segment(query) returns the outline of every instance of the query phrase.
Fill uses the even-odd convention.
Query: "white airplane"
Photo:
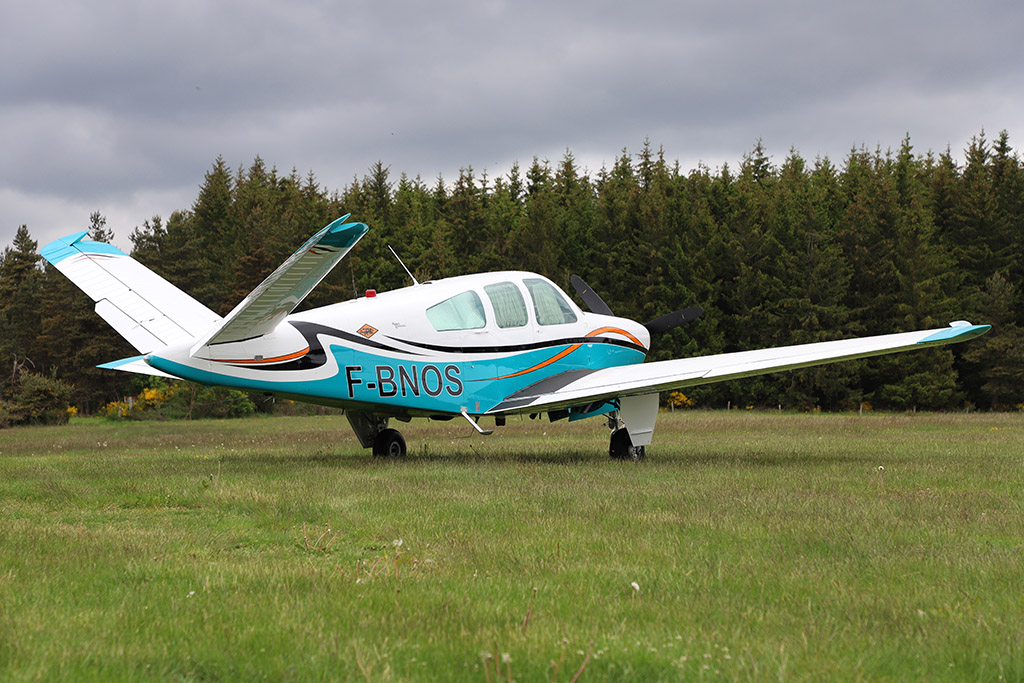
[[[274,394],[283,397],[342,408],[362,446],[381,456],[403,456],[406,441],[388,420],[464,418],[480,434],[492,433],[478,422],[485,415],[502,427],[508,415],[548,413],[551,419],[603,416],[611,432],[609,454],[615,459],[641,459],[652,439],[658,412],[658,392],[767,373],[963,341],[984,334],[991,326],[958,321],[945,328],[645,363],[651,336],[699,316],[700,308],[686,309],[643,324],[613,315],[607,305],[576,276],[572,281],[590,311],[583,311],[546,277],[526,272],[496,272],[448,278],[381,293],[369,289],[364,297],[298,313],[291,313],[370,228],[342,217],[317,232],[224,318],[111,245],[86,239],[87,230],[50,243],[40,253],[95,301],[95,311],[141,353],[100,367]]]

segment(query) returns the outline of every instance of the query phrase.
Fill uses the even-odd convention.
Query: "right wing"
[[[369,229],[364,223],[345,223],[349,214],[336,220],[311,237],[226,316],[221,324],[208,332],[191,348],[192,356],[207,345],[243,341],[267,334],[286,318],[310,292],[350,250]]]
[[[574,370],[542,380],[507,397],[488,412],[540,412],[627,396],[645,394],[823,364],[964,341],[981,335],[990,329],[990,325],[973,325],[964,321],[958,321],[945,328],[807,344],[613,367],[596,370]]]

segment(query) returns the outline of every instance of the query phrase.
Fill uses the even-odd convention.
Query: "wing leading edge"
[[[988,331],[991,325],[973,325],[964,321],[957,321],[946,328],[815,343],[613,367],[590,371],[574,371],[550,378],[512,394],[492,409],[488,413],[519,412],[556,409],[607,399],[657,392],[781,371],[959,342],[974,338]]]

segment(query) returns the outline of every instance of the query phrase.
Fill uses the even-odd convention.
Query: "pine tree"
[[[492,270],[497,266],[495,237],[488,230],[485,211],[485,192],[478,187],[473,167],[461,169],[444,211],[453,239],[452,245],[455,257],[465,272],[472,272]]]
[[[90,215],[89,233],[88,238],[94,241],[108,243],[112,243],[114,238],[114,232],[106,227],[107,220],[98,210]]]
[[[225,296],[230,290],[229,278],[232,272],[232,259],[236,254],[236,227],[232,221],[232,176],[222,158],[218,157],[213,167],[206,175],[197,200],[189,216],[188,229],[184,231],[185,242],[181,245],[190,252],[197,263],[189,283],[193,296],[221,314],[227,314],[236,303],[231,301]]]
[[[966,151],[966,165],[961,176],[952,213],[942,233],[949,248],[965,278],[965,284],[975,292],[979,291],[987,277],[1005,264],[999,254],[1001,241],[997,232],[997,203],[992,189],[990,164],[991,158],[987,140],[983,133],[972,139]]]
[[[982,379],[978,392],[985,402],[981,405],[994,409],[1009,408],[1020,410],[1024,399],[1024,328],[1017,321],[1019,315],[1015,302],[1019,300],[1018,285],[1000,273],[995,273],[988,278],[980,295],[978,312],[985,321],[993,325],[991,332],[972,342],[963,354],[965,374]]]
[[[37,249],[37,242],[31,238],[27,226],[23,225],[17,229],[13,243],[0,254],[0,362],[7,363],[14,358],[21,359],[41,355],[40,350],[35,342],[41,326],[41,319],[38,301],[41,290],[42,274],[40,268],[41,257]]]
[[[521,202],[513,199],[521,184],[517,174],[511,177],[508,187],[509,191],[502,197],[503,203],[498,206],[506,214],[504,220],[509,222],[507,230],[507,252],[509,257],[508,266],[528,271],[537,272],[567,283],[567,277],[558,271],[560,249],[558,196],[549,166],[535,157],[527,173],[526,195]]]

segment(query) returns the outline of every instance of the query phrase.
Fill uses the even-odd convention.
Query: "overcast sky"
[[[808,159],[826,155],[839,165],[853,146],[896,148],[908,132],[917,152],[951,150],[959,160],[969,139],[984,129],[991,139],[1005,128],[1015,149],[1023,147],[1024,125],[1024,6],[1021,0],[773,2],[598,0],[288,2],[279,0],[80,2],[39,0],[0,3],[0,244],[8,245],[22,223],[41,244],[87,226],[90,212],[101,211],[124,249],[131,229],[150,217],[190,208],[204,175],[219,154],[231,167],[248,166],[257,155],[282,171],[313,172],[327,189],[340,189],[378,160],[398,174],[453,180],[462,166],[503,176],[515,161],[526,167],[535,156],[557,162],[568,148],[590,173],[611,165],[624,147],[636,153],[646,138],[684,168],[737,162],[760,137],[777,164],[794,148]]]

